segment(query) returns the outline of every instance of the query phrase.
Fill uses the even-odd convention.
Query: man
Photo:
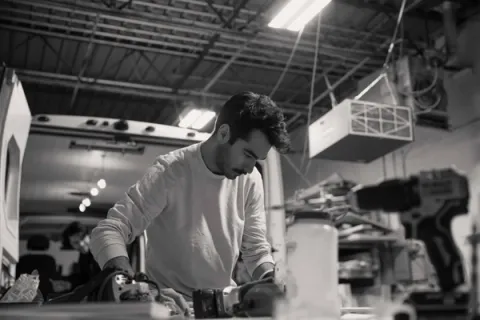
[[[63,249],[73,249],[79,251],[79,259],[77,263],[78,267],[78,270],[68,277],[73,289],[88,282],[93,277],[100,272],[99,266],[95,261],[90,251],[89,247],[90,237],[87,228],[80,223],[75,221],[69,224],[65,229],[62,235],[63,239]]]
[[[148,238],[147,259],[147,274],[163,288],[161,294],[174,301],[183,313],[189,307],[185,300],[191,299],[192,291],[203,288],[220,288],[235,284],[232,279],[232,273],[240,251],[252,279],[260,279],[272,273],[274,266],[270,246],[266,239],[266,223],[262,177],[255,167],[256,161],[265,159],[272,146],[281,152],[288,150],[290,142],[281,110],[269,97],[249,92],[245,92],[233,96],[225,103],[218,116],[212,136],[206,141],[159,156],[146,173],[108,213],[107,218],[99,223],[92,233],[91,248],[93,255],[102,268],[111,267],[132,273],[125,247],[146,229]]]

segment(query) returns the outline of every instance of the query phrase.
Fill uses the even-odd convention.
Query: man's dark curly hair
[[[88,230],[86,226],[85,226],[79,222],[75,221],[75,222],[70,223],[64,230],[62,234],[62,243],[63,249],[73,249],[70,243],[69,237],[79,233],[82,237],[88,234]]]
[[[214,133],[216,133],[222,124],[226,124],[230,126],[231,138],[229,142],[232,144],[239,138],[246,139],[253,129],[257,129],[263,132],[267,137],[269,141],[279,152],[284,153],[290,149],[290,139],[286,127],[285,119],[282,111],[270,97],[252,92],[242,92],[231,97],[224,105],[220,111],[216,120]]]

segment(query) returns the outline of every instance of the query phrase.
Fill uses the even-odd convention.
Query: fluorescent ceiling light
[[[192,109],[179,122],[178,126],[184,128],[192,128],[198,130],[205,126],[215,117],[216,113],[212,111],[208,110]]]
[[[91,204],[91,200],[88,198],[86,198],[82,200],[82,204],[86,207],[89,207]]]
[[[316,15],[332,1],[330,0],[291,0],[277,15],[269,24],[269,27],[276,28],[285,28],[291,31],[299,31]]]
[[[192,128],[198,130],[202,128],[208,124],[215,116],[216,115],[215,112],[207,110],[205,111],[204,111],[202,115],[192,124]]]
[[[100,189],[104,189],[106,186],[106,181],[104,179],[100,179],[97,183],[97,184]]]
[[[269,24],[268,26],[274,28],[285,28],[288,22],[290,22],[296,15],[310,0],[291,0],[274,18]]]
[[[92,196],[97,196],[99,194],[99,190],[98,189],[94,187],[95,188],[91,188],[90,193]]]

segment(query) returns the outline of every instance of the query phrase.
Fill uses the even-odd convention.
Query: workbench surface
[[[35,306],[29,305],[23,306],[19,305],[10,307],[2,306],[0,309],[0,318],[3,320],[18,320],[23,319],[46,320],[56,319],[75,320],[85,319],[92,320],[120,320],[124,319],[147,320],[155,319],[182,320],[195,319],[194,317],[168,316],[168,309],[161,305],[156,303],[124,303],[120,304],[108,303],[82,303],[84,304],[66,305],[55,305]],[[357,314],[359,315],[346,315],[341,318],[347,320],[356,320],[367,319],[366,315]],[[313,320],[337,320],[323,317],[319,317]],[[254,318],[260,320],[273,320],[269,316],[262,318]],[[246,318],[229,318],[232,320]],[[372,319],[371,314],[368,319]]]

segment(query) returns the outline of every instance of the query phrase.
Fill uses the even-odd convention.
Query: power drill
[[[193,292],[193,306],[196,319],[219,318],[228,318],[236,316],[261,317],[268,317],[272,315],[273,309],[273,301],[283,293],[283,289],[274,283],[273,277],[247,283],[237,287],[233,286],[229,286],[225,288],[213,289],[200,289]]]
[[[469,191],[467,178],[451,167],[450,169],[436,170],[422,172],[407,179],[397,179],[387,180],[375,185],[359,186],[353,188],[348,196],[348,202],[354,211],[360,211],[381,210],[385,212],[401,212],[400,219],[405,229],[407,238],[419,239],[424,242],[428,253],[438,275],[439,285],[443,292],[451,292],[465,282],[465,276],[461,256],[452,236],[451,227],[452,221],[456,216],[468,213]]]
[[[118,303],[128,301],[151,302],[157,299],[150,290],[149,284],[157,288],[157,296],[159,291],[158,287],[154,282],[150,281],[146,275],[142,273],[137,273],[133,278],[129,277],[126,273],[112,269],[104,269],[96,275],[87,283],[78,287],[71,292],[46,301],[45,304],[73,303],[80,302],[85,300],[95,302],[114,302]]]

